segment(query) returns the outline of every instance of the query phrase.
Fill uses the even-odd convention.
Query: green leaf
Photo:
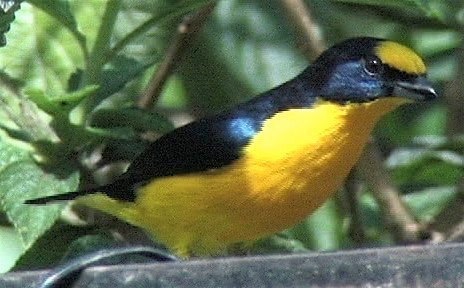
[[[408,18],[413,18],[417,16],[427,19],[438,20],[439,23],[443,24],[447,23],[453,26],[454,19],[450,21],[449,17],[453,17],[456,10],[450,9],[450,6],[454,4],[442,3],[447,1],[425,0],[384,0],[386,1],[378,0],[333,0],[337,2],[358,5],[368,5],[395,9],[397,11],[396,15],[398,19],[391,19],[398,21],[404,21]],[[388,15],[394,18],[395,13]]]
[[[3,137],[1,137],[0,140],[0,173],[3,168],[10,164],[18,161],[22,161],[28,159],[30,157],[28,152],[16,146],[19,143],[7,143]]]
[[[68,0],[26,0],[32,4],[36,7],[39,8],[52,17],[65,27],[71,31],[79,40],[85,41],[84,35],[80,33],[78,29],[76,20],[73,13],[71,11],[70,6]]]
[[[148,131],[156,131],[164,134],[174,129],[173,124],[165,117],[155,112],[134,108],[122,108],[118,109],[100,109],[93,113],[91,120],[91,126],[100,128],[123,127],[129,127],[137,131],[145,132]]]
[[[416,115],[416,119],[413,120],[412,125],[411,134],[416,136],[425,135],[445,135],[447,119],[446,118],[446,108],[440,105],[434,105],[423,111],[419,114],[418,112]]]
[[[177,74],[173,74],[167,81],[159,98],[157,103],[157,107],[168,109],[176,109],[178,110],[186,107],[186,100],[187,102],[186,91],[183,82]]]
[[[26,0],[30,3],[36,7],[41,9],[67,27],[68,29],[77,31],[77,24],[73,14],[70,9],[69,2],[68,0]]]
[[[453,151],[439,150],[433,150],[421,148],[409,149],[404,148],[395,150],[387,160],[387,165],[392,168],[394,177],[397,183],[405,185],[419,184],[423,186],[426,185],[452,185],[458,182],[460,178],[464,175],[464,158],[459,154]]]
[[[65,224],[59,222],[50,229],[27,250],[18,260],[15,266],[15,270],[26,270],[44,269],[55,265],[63,259],[66,255],[70,253],[70,249],[73,249],[74,243],[81,238],[86,239],[89,237],[98,237],[106,241],[108,247],[111,239],[107,234],[95,234],[96,232],[94,227],[84,226],[73,226]],[[103,247],[96,245],[100,243],[91,243],[95,247]],[[111,243],[115,243],[114,239]],[[53,250],[49,248],[53,246]]]
[[[126,0],[122,2],[118,16],[118,20],[114,28],[114,36],[116,43],[112,48],[111,55],[117,55],[122,50],[132,57],[136,57],[139,61],[143,58],[152,60],[159,59],[162,55],[160,52],[165,50],[166,46],[172,39],[172,34],[176,29],[181,17],[213,1],[209,0],[165,1],[152,1],[148,0],[131,1]],[[154,41],[149,41],[142,35],[155,35]]]
[[[15,227],[19,233],[21,238],[23,247],[27,249],[46,231],[53,225],[60,215],[64,205],[30,206],[23,204],[25,200],[58,193],[75,190],[78,184],[78,175],[67,169],[59,169],[59,167],[55,167],[60,174],[45,171],[30,159],[26,159],[13,162],[8,165],[2,165],[3,169],[0,172],[0,208],[6,212],[9,220]]]
[[[127,140],[131,140],[136,139],[138,135],[134,130],[129,127],[123,127],[109,128],[101,129],[103,128],[86,127],[86,131],[90,133],[91,135],[102,138],[116,139]]]
[[[403,199],[408,207],[412,210],[413,213],[420,221],[425,222],[429,221],[439,214],[444,207],[457,196],[456,188],[447,186],[449,187],[437,187],[424,189],[424,190],[408,194],[403,196]],[[360,205],[362,218],[367,230],[368,230],[370,235],[380,235],[385,233],[385,229],[381,217],[381,213],[377,203],[370,193],[365,193],[361,198]]]
[[[20,3],[24,0],[1,0],[0,3],[0,46],[5,46],[6,44],[6,39],[5,35],[10,29],[10,24],[14,21],[15,17],[15,12],[20,9]]]
[[[333,0],[331,1],[346,3],[365,5],[373,5],[387,7],[411,8],[417,7],[419,1],[415,0]]]
[[[320,250],[324,251],[337,249],[343,246],[344,242],[345,241],[341,232],[342,230],[342,221],[336,204],[334,200],[329,200],[305,220],[290,230],[294,238],[300,241],[308,248],[315,250]]]
[[[6,73],[16,79],[20,79],[25,82],[28,88],[35,88],[40,89],[52,95],[57,95],[66,91],[67,83],[69,76],[76,68],[76,66],[83,66],[83,54],[72,35],[68,31],[60,22],[54,21],[46,14],[26,4],[17,12],[15,23],[12,27],[8,37],[10,44],[0,50],[0,62],[2,63]]]
[[[282,232],[267,238],[259,240],[253,244],[251,252],[253,254],[262,254],[285,253],[290,253],[307,252],[308,250],[303,244],[302,242],[296,239],[293,239],[289,233]]]
[[[409,194],[404,196],[405,201],[412,210],[413,214],[417,216],[419,220],[425,223],[430,221],[436,216],[447,206],[449,202],[458,197],[457,191],[454,187],[450,186],[438,186],[436,187],[427,188],[417,192]]]
[[[0,260],[1,258],[0,265],[0,274],[8,271],[14,266],[16,261],[25,250],[21,244],[21,239],[19,234],[14,228],[10,227],[0,226]]]
[[[28,97],[31,100],[41,109],[47,113],[53,116],[61,116],[68,115],[70,111],[76,107],[84,98],[89,97],[94,94],[95,94],[99,87],[96,85],[89,85],[79,90],[57,96],[51,96],[47,94],[42,90],[36,89],[26,89],[24,92]]]
[[[102,78],[102,82],[101,91],[99,91],[98,97],[102,100],[107,97],[121,90],[127,83],[127,82],[140,75],[147,68],[149,64],[144,64],[132,58],[121,56],[119,56],[106,67],[103,72]]]
[[[109,53],[111,42],[112,34],[120,8],[121,2],[120,0],[110,0],[105,3],[104,15],[102,15],[100,25],[98,29],[98,33],[96,37],[95,42],[87,60],[83,81],[84,85],[95,84],[101,83],[101,75],[103,66],[111,59],[106,59]]]
[[[464,167],[464,157],[461,155],[452,151],[446,151],[432,150],[421,148],[399,148],[393,151],[387,161],[387,166],[394,168],[410,165],[418,162],[425,161],[440,161],[448,164],[453,165],[460,167]]]
[[[84,116],[91,112],[86,109],[91,109],[99,105],[104,100],[123,89],[129,81],[133,80],[136,77],[141,75],[142,73],[148,66],[141,63],[131,58],[123,56],[119,56],[106,66],[103,71],[100,88],[94,95],[82,103],[84,111],[78,113],[83,113]]]
[[[446,115],[444,107],[437,105],[425,105],[413,104],[411,105],[406,105],[387,115],[380,122],[378,126],[377,124],[376,134],[382,141],[382,145],[401,146],[410,145],[413,138],[425,135],[444,135],[445,131]]]

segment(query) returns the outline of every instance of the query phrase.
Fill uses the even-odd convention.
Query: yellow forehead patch
[[[423,61],[414,51],[407,47],[392,41],[382,41],[377,47],[375,52],[382,62],[398,70],[411,74],[424,74],[426,71],[426,67]]]

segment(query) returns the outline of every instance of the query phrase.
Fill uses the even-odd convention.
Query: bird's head
[[[334,46],[324,52],[313,64],[309,70],[308,80],[312,87],[322,99],[343,103],[358,103],[369,102],[377,99],[394,97],[400,102],[406,100],[428,100],[437,98],[437,94],[426,78],[426,68],[422,59],[410,49],[398,43],[376,38],[363,37],[349,39]]]

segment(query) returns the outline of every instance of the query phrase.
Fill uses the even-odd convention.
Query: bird
[[[435,99],[439,96],[427,78],[427,71],[423,60],[416,52],[404,45],[390,40],[371,37],[358,37],[345,40],[327,49],[296,77],[251,99],[217,114],[205,117],[173,130],[152,143],[131,163],[125,173],[110,184],[84,190],[26,200],[27,204],[43,205],[53,201],[77,199],[77,202],[107,213],[140,228],[181,258],[216,255],[239,243],[249,243],[291,227],[312,213],[338,190],[357,161],[377,122],[386,114],[404,104]]]

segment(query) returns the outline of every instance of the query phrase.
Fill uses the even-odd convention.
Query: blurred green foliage
[[[169,81],[153,111],[143,111],[134,107],[165,52],[183,16],[210,2],[205,0],[166,1],[162,0],[98,0],[84,1],[64,0],[54,1],[30,0],[22,3],[13,23],[11,15],[0,15],[0,23],[11,24],[6,46],[0,49],[0,183],[0,271],[8,271],[17,262],[17,269],[30,269],[53,264],[66,254],[69,246],[79,239],[94,239],[84,243],[109,243],[108,234],[91,228],[73,227],[58,220],[64,205],[32,207],[21,204],[25,199],[77,189],[80,177],[83,186],[88,186],[89,167],[84,165],[105,144],[100,162],[90,168],[122,159],[130,162],[147,143],[140,136],[141,131],[164,133],[174,128],[171,114],[181,111],[197,116],[216,112],[290,79],[309,64],[297,49],[294,27],[285,16],[279,1],[250,1],[228,0],[218,1],[213,14]],[[443,83],[455,77],[456,62],[454,50],[461,45],[464,23],[464,1],[389,0],[335,1],[307,1],[312,13],[319,23],[323,34],[329,44],[354,36],[365,35],[394,39],[412,47],[426,58],[430,75],[441,91]],[[462,143],[456,142],[451,145],[446,138],[446,106],[438,101],[430,105],[410,105],[391,114],[379,126],[376,133],[395,181],[405,194],[405,199],[419,220],[429,221],[450,201],[456,197],[456,184],[463,174]],[[294,228],[259,242],[254,248],[255,253],[267,253],[279,251],[332,250],[354,246],[347,232],[348,217],[337,201],[332,200],[305,221]],[[360,203],[370,246],[393,242],[382,224],[378,206],[369,194],[364,194]],[[423,135],[429,136],[428,141],[421,141]]]

